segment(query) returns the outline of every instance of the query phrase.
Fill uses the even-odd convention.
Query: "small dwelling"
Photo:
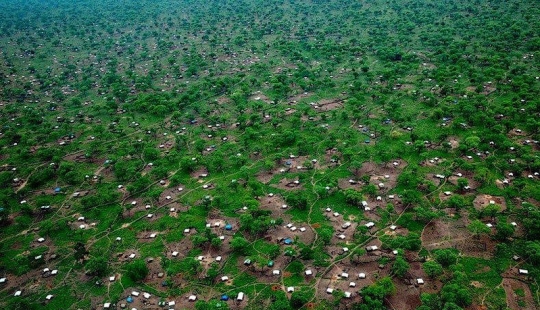
[[[244,298],[244,294],[245,293],[242,292],[238,293],[236,300],[238,301],[242,301]]]
[[[519,269],[519,274],[526,275],[528,274],[528,270],[524,269]]]
[[[368,246],[366,247],[366,251],[371,252],[369,251],[374,251],[378,250],[378,247],[374,245],[370,246]]]

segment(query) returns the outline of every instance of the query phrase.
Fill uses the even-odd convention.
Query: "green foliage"
[[[286,202],[292,207],[301,210],[306,210],[308,206],[308,200],[304,192],[300,192],[293,195],[290,195],[286,197]]]
[[[268,308],[270,310],[287,310],[291,309],[290,303],[286,296],[285,297],[284,293],[279,294],[279,291],[278,293],[273,295],[273,299],[274,299],[270,304]],[[305,297],[301,295],[301,296],[295,298],[298,298],[298,300],[294,302],[300,304],[298,303],[302,302]]]
[[[540,264],[540,242],[536,241],[528,241],[525,245],[525,254],[527,257],[531,262],[532,263],[537,265]]]
[[[443,274],[443,269],[442,265],[437,262],[433,261],[428,261],[424,263],[423,262],[422,267],[423,269],[430,278],[434,278],[439,276]]]
[[[472,295],[468,289],[460,285],[455,283],[453,283],[444,285],[440,293],[441,299],[445,304],[453,303],[462,307],[466,307],[472,303]],[[454,309],[450,308],[448,309]]]
[[[522,221],[524,229],[526,236],[529,240],[538,240],[540,235],[540,210],[531,206],[522,211]]]
[[[55,174],[54,170],[52,168],[48,167],[44,169],[40,169],[34,172],[30,177],[28,181],[29,186],[30,186],[34,189],[44,185],[52,179],[54,178]]]
[[[291,294],[290,303],[291,308],[295,309],[299,309],[303,307],[310,300],[312,296],[312,292],[305,290],[297,290]]]
[[[406,236],[399,235],[394,237],[386,236],[381,237],[381,239],[385,245],[392,249],[402,249],[415,251],[419,250],[421,246],[421,242],[420,237],[417,233],[410,233]]]
[[[534,172],[540,171],[538,155],[539,125],[538,51],[540,47],[538,9],[536,1],[316,1],[316,5],[308,1],[135,1],[128,4],[116,1],[24,1],[3,1],[0,16],[1,73],[0,154],[0,268],[26,292],[37,292],[28,298],[2,298],[0,308],[89,309],[97,302],[119,302],[126,287],[144,278],[131,263],[114,260],[115,255],[135,248],[142,257],[156,257],[167,274],[168,288],[157,288],[154,281],[140,288],[162,297],[195,294],[208,297],[214,280],[225,272],[235,280],[231,288],[215,283],[233,297],[241,288],[249,296],[246,308],[301,309],[308,300],[322,308],[386,309],[384,284],[363,289],[362,303],[354,306],[342,299],[342,290],[336,290],[332,299],[321,302],[312,289],[317,281],[305,280],[300,271],[301,261],[322,269],[333,266],[346,269],[364,259],[363,244],[378,237],[385,248],[418,251],[420,257],[434,256],[422,266],[427,274],[445,281],[442,294],[422,295],[423,309],[459,309],[475,298],[493,310],[506,306],[500,275],[509,269],[512,255],[520,255],[535,280],[540,262],[540,210],[526,201],[540,201],[540,189]],[[422,250],[420,236],[438,217],[455,225],[443,210],[448,207],[459,209],[454,217],[471,217],[470,232],[477,238],[492,231],[479,220],[489,217],[496,226],[493,238],[497,243],[495,256],[488,260],[459,255],[454,249]],[[273,227],[282,225],[283,218],[316,228],[315,244],[304,244],[301,234],[290,247],[277,244]],[[356,228],[347,244],[335,238],[334,226],[341,217],[328,219],[323,211],[328,205],[344,216],[343,220],[365,221],[372,216],[380,217],[376,229]],[[258,272],[266,273],[270,258],[281,268],[295,271],[281,283],[295,286],[299,294],[288,295],[258,281]],[[24,277],[44,267],[57,267],[61,276],[45,280],[55,298],[46,302]],[[218,237],[220,228],[203,229],[207,220],[218,218],[239,226],[229,246],[231,232],[225,232],[225,245]],[[505,198],[507,210],[493,204],[477,212],[470,204],[475,196],[485,194]],[[126,277],[105,287],[94,285],[95,281],[74,281],[84,270],[97,277],[121,273]],[[404,276],[407,263],[400,254],[393,263],[390,257],[380,260],[391,265],[392,275]],[[357,208],[367,196],[371,200],[379,195],[383,198],[371,215]],[[191,305],[199,309],[227,308],[227,304],[209,298]],[[393,223],[407,229],[409,234],[384,235],[384,228]],[[345,259],[326,253],[347,245],[352,253]],[[200,262],[193,257],[223,255],[223,263]],[[243,273],[239,263],[248,254],[256,266]],[[283,179],[300,179],[297,188],[283,188]],[[515,175],[501,188],[495,183],[510,172]],[[174,248],[184,253],[170,260],[163,254]],[[153,205],[150,210],[129,203],[132,199]],[[84,229],[77,229],[79,215],[89,219]],[[506,215],[517,221],[520,233],[516,235]],[[266,211],[280,206],[282,196],[291,209]],[[191,174],[205,169],[211,173],[206,179]],[[352,176],[360,182],[350,190],[346,180]],[[440,200],[440,191],[453,190],[453,196]],[[181,233],[185,227],[197,228],[194,236]],[[396,195],[392,207],[385,207],[389,195]],[[484,287],[470,287],[470,281],[479,281]],[[62,187],[61,195],[50,193],[56,187]],[[144,239],[151,232],[159,232],[156,238]],[[284,157],[295,163],[282,167]],[[445,174],[444,180],[430,177],[435,174]],[[46,237],[46,243],[36,243],[37,237]],[[50,211],[40,209],[40,205],[51,205]],[[468,176],[456,178],[458,171]]]
[[[433,210],[429,207],[421,206],[423,207],[415,207],[414,209],[414,213],[417,220],[423,222],[423,223],[427,223],[434,219],[439,217],[442,213]]]
[[[105,257],[101,256],[91,256],[87,263],[86,262],[85,268],[89,274],[94,275],[98,277],[102,277],[106,275],[108,271],[108,261]]]
[[[299,246],[300,250],[299,254],[301,259],[306,260],[310,260],[314,258],[315,251],[308,245]]]
[[[442,249],[434,252],[434,254],[436,261],[442,265],[442,266],[447,267],[456,263],[458,256],[458,255],[455,250],[449,249]]]
[[[489,227],[487,227],[487,225],[478,220],[473,220],[467,227],[468,230],[472,233],[475,238],[479,238],[481,234],[487,234],[491,231]]]
[[[361,192],[359,192],[353,189],[347,189],[343,191],[343,193],[347,202],[348,203],[355,206],[359,206],[364,199],[364,198]]]
[[[459,195],[452,195],[446,202],[446,203],[448,206],[449,207],[459,209],[463,208],[467,206],[467,203],[463,196]]]
[[[400,278],[403,278],[406,274],[410,267],[410,266],[406,260],[401,256],[397,256],[392,266],[391,270],[394,275]]]
[[[355,309],[365,310],[372,309],[386,309],[383,305],[384,298],[395,293],[396,289],[390,277],[384,277],[379,280],[373,284],[366,287],[361,290],[360,293],[363,298],[363,303],[355,305]]]
[[[330,226],[321,226],[323,227],[316,229],[319,238],[323,244],[329,244],[332,239],[334,232],[333,228]]]
[[[231,241],[230,246],[233,251],[242,255],[249,255],[250,251],[250,242],[245,239],[245,238],[237,236],[235,236]]]
[[[496,232],[495,237],[497,240],[504,241],[511,237],[514,233],[515,229],[511,224],[501,221],[499,221],[496,226]]]
[[[142,259],[137,259],[132,262],[128,264],[125,266],[126,270],[126,274],[129,278],[135,282],[139,282],[144,280],[148,274],[149,270],[144,260]]]
[[[264,234],[270,228],[275,225],[276,221],[270,217],[271,212],[262,210],[254,210],[240,216],[240,229],[247,231],[251,235],[256,236]]]

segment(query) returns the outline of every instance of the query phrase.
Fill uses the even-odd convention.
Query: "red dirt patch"
[[[509,309],[537,309],[535,305],[534,299],[528,286],[524,283],[516,279],[507,278],[503,278],[502,284],[506,294],[507,305]],[[516,292],[522,291],[523,296],[519,296]],[[524,307],[519,304],[525,304]]]
[[[290,179],[284,178],[280,180],[278,184],[272,184],[271,186],[281,189],[288,190],[296,190],[303,189],[303,185],[301,183],[298,179]]]
[[[473,204],[476,210],[482,210],[491,204],[495,204],[501,207],[500,211],[503,211],[507,209],[506,203],[504,197],[493,196],[487,195],[479,195],[474,199]]]
[[[344,100],[342,99],[325,99],[313,104],[312,107],[319,112],[324,112],[338,109],[343,107],[343,104]]]
[[[422,292],[423,287],[415,287],[414,285],[408,284],[403,281],[396,280],[392,282],[394,282],[396,289],[398,293],[390,296],[386,298],[386,302],[390,305],[392,309],[400,310],[404,310],[415,309],[421,305],[420,296]]]
[[[288,210],[288,206],[287,208],[283,208],[283,205],[287,205],[286,204],[284,200],[281,196],[275,195],[269,196],[271,195],[267,195],[267,196],[259,198],[260,203],[260,207],[261,209],[270,210],[272,213],[272,217],[276,218],[283,217],[284,213]]]

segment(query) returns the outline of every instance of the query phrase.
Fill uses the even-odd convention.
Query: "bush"
[[[422,266],[423,269],[430,278],[434,278],[442,274],[443,272],[443,267],[438,263],[434,261],[426,261]]]
[[[108,268],[107,260],[105,257],[99,256],[98,257],[94,257],[90,258],[90,259],[85,266],[86,269],[89,274],[94,275],[98,277],[102,277],[106,275]]]
[[[137,282],[141,281],[145,279],[149,272],[149,270],[144,260],[140,259],[138,259],[126,265],[126,273],[129,278],[134,281]]]
[[[447,249],[443,249],[436,252],[435,253],[435,260],[443,266],[447,267],[451,265],[456,263],[457,259],[457,255],[453,250]]]

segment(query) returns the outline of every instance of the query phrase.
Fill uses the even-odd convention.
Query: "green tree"
[[[301,259],[308,260],[310,260],[314,258],[315,252],[311,247],[307,245],[304,245],[300,247],[300,252],[299,254]]]
[[[343,192],[346,202],[350,204],[355,206],[359,206],[364,199],[362,193],[351,188],[344,190]]]
[[[193,244],[193,245],[197,247],[202,245],[210,241],[209,240],[206,236],[200,234],[196,234],[196,235],[191,236],[191,240]]]
[[[88,261],[85,266],[86,271],[90,274],[98,277],[102,277],[105,276],[108,271],[108,261],[105,257],[101,256],[92,256]]]
[[[424,222],[422,223],[427,223],[441,215],[441,212],[438,212],[433,210],[429,207],[425,206],[421,206],[419,207],[415,207],[414,210],[415,218],[419,221]]]
[[[465,178],[459,178],[457,181],[457,186],[459,191],[462,192],[465,190],[465,189],[469,184],[468,180]]]
[[[332,227],[330,226],[324,226],[316,230],[319,237],[323,244],[329,244],[332,238],[334,231]]]
[[[391,270],[394,275],[400,278],[403,278],[406,274],[410,267],[409,263],[401,256],[397,256],[392,266]]]
[[[463,308],[452,302],[448,302],[444,304],[443,310],[463,310]]]
[[[494,204],[490,204],[484,208],[481,213],[482,213],[483,216],[488,216],[492,218],[493,219],[497,213],[498,213],[501,211],[501,207],[498,205]]]
[[[437,250],[434,254],[436,261],[442,265],[443,266],[447,267],[456,263],[458,256],[455,252],[454,250],[448,249],[440,249],[442,250]]]
[[[126,273],[129,278],[135,282],[139,282],[144,280],[148,274],[149,270],[144,260],[142,259],[138,259],[126,265]]]
[[[275,298],[269,306],[268,309],[271,310],[287,310],[291,309],[290,302],[282,292],[281,295],[278,291],[274,296]],[[299,300],[298,303],[299,303],[303,300]]]
[[[308,206],[308,200],[304,192],[299,192],[301,193],[295,193],[297,194],[287,196],[286,199],[287,203],[292,207],[301,210],[306,210]]]
[[[536,241],[527,241],[525,245],[525,251],[524,251],[526,256],[533,264],[540,265],[540,242]]]
[[[244,255],[248,255],[250,243],[245,238],[241,237],[235,236],[231,241],[230,245],[232,250],[237,253]]]
[[[501,221],[499,221],[496,226],[496,232],[495,237],[497,240],[504,241],[511,237],[514,233],[514,226],[508,223]]]
[[[441,308],[441,301],[438,295],[437,294],[421,293],[420,297],[422,304],[425,309],[426,310],[437,309]],[[421,309],[420,308],[417,308],[417,310]],[[422,310],[424,310],[424,308],[422,308]]]
[[[452,195],[446,202],[448,206],[448,207],[453,208],[460,209],[466,206],[466,202],[462,195]]]
[[[440,294],[441,296],[441,300],[446,303],[454,303],[460,306],[464,307],[470,305],[472,302],[472,293],[468,290],[466,286],[460,285],[456,283],[451,283],[443,286]]]
[[[293,309],[299,309],[303,307],[306,303],[308,303],[311,298],[312,295],[309,291],[305,290],[298,290],[294,292],[291,294],[290,305]]]
[[[74,246],[75,254],[74,252],[74,257],[76,261],[79,261],[85,258],[83,257],[88,253],[85,247],[84,243],[80,242],[76,242]]]
[[[360,293],[363,298],[363,304],[357,305],[356,309],[367,310],[381,310],[386,309],[383,305],[384,298],[395,293],[396,289],[390,277],[384,277],[379,280],[373,284],[369,286],[363,288]]]
[[[467,227],[467,228],[473,235],[476,239],[479,239],[482,234],[487,234],[491,231],[489,227],[485,224],[478,220],[473,220]]]
[[[434,278],[439,276],[443,273],[443,269],[442,265],[435,261],[428,261],[424,263],[423,263],[422,267],[423,269],[430,278]]]
[[[479,137],[475,136],[470,136],[466,138],[465,137],[464,143],[465,141],[465,145],[470,149],[474,149],[478,148],[479,144],[480,144],[481,140]]]

